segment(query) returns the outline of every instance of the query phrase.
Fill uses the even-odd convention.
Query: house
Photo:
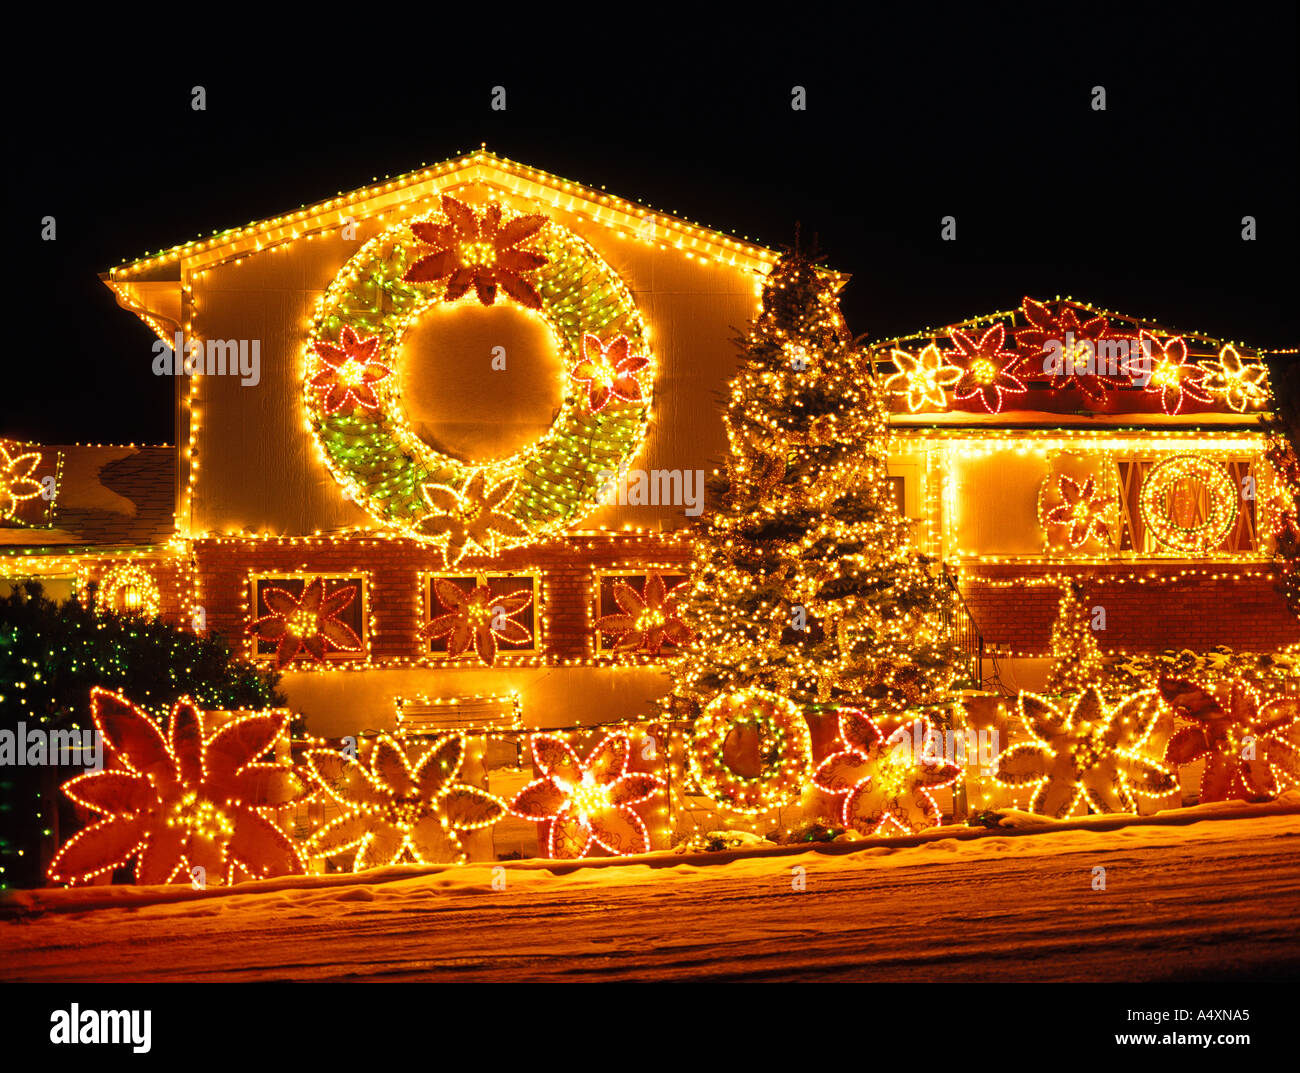
[[[684,527],[703,510],[703,479],[725,452],[718,398],[738,364],[734,330],[752,318],[774,252],[482,151],[123,265],[102,276],[120,304],[155,331],[154,370],[175,380],[174,448],[6,444],[14,469],[11,525],[0,531],[7,579],[42,577],[69,591],[94,578],[107,605],[145,608],[235,640],[251,658],[281,664],[290,705],[324,738],[412,723],[549,728],[648,718],[668,686],[661,664],[672,648],[671,591],[691,559]],[[1067,300],[1025,301],[1020,307],[873,346],[892,397],[891,471],[920,549],[946,562],[965,600],[975,683],[998,673],[1008,687],[1039,685],[1063,578],[1085,578],[1103,649],[1278,648],[1300,639],[1300,629],[1273,588],[1270,534],[1280,490],[1264,458],[1267,391],[1257,351]]]

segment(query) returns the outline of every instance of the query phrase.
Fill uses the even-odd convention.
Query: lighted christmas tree
[[[686,715],[725,691],[761,687],[801,703],[834,701],[895,710],[942,693],[953,681],[955,648],[945,624],[951,593],[944,581],[910,544],[908,524],[898,510],[887,473],[886,410],[873,370],[846,330],[838,305],[840,280],[797,251],[783,256],[766,280],[759,317],[741,343],[744,362],[732,382],[724,421],[730,445],[724,481],[712,490],[719,506],[704,519],[697,536],[692,587],[680,611],[696,638],[674,663],[674,705]]]
[[[1093,686],[1104,689],[1105,675],[1101,652],[1095,637],[1091,617],[1082,602],[1082,587],[1075,581],[1064,586],[1050,641],[1050,649],[1054,660],[1045,685],[1045,692],[1051,695],[1081,693]]]

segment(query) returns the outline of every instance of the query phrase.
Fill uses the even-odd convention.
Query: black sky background
[[[7,177],[14,249],[0,434],[47,442],[172,443],[171,386],[150,373],[152,333],[115,303],[96,275],[128,259],[301,206],[478,147],[776,248],[791,241],[796,220],[818,237],[828,265],[853,274],[842,301],[850,329],[876,340],[1057,294],[1268,349],[1300,346],[1295,303],[1297,128],[1296,10],[1293,4],[1236,4],[1214,9],[1093,5],[959,7],[782,9],[776,20],[747,5],[728,24],[698,23],[690,10],[645,9],[644,19],[571,34],[563,9],[467,9],[470,23],[424,8],[310,41],[302,35],[198,25],[149,41],[122,23],[7,72]],[[956,216],[958,241],[940,241],[940,217]],[[507,111],[490,110],[491,86],[507,87]],[[1241,241],[1242,216],[1257,217],[1258,241]],[[41,242],[40,219],[56,217],[58,241]],[[807,87],[808,111],[791,111],[790,90]],[[190,88],[207,88],[207,111],[191,111]],[[1107,111],[1091,110],[1092,86],[1107,88]]]

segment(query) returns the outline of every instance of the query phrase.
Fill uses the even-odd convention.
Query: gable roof
[[[583,216],[667,249],[678,249],[688,256],[709,259],[762,274],[777,260],[777,252],[645,206],[510,160],[481,149],[277,216],[226,230],[205,239],[196,239],[121,265],[100,276],[108,284],[133,278],[174,279],[181,261],[202,268],[344,225],[345,215],[359,221],[377,215],[421,195],[476,181]]]

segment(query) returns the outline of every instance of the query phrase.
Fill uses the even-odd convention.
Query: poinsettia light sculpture
[[[651,773],[628,771],[632,743],[625,733],[609,733],[582,759],[565,740],[553,734],[533,734],[531,745],[536,768],[543,774],[520,790],[509,807],[515,815],[545,824],[546,853],[553,858],[578,858],[586,856],[594,845],[616,855],[646,853],[649,849],[649,835],[644,821],[634,808],[665,789],[663,779]]]
[[[316,661],[321,661],[329,651],[360,652],[363,643],[353,629],[339,619],[339,613],[351,604],[358,589],[353,585],[343,585],[328,593],[323,578],[314,577],[305,584],[299,597],[279,587],[267,587],[261,590],[261,599],[269,612],[248,624],[247,632],[255,634],[258,640],[276,644],[275,662],[277,669],[289,664],[300,652],[305,651]]]
[[[614,648],[615,653],[640,653],[658,656],[665,643],[675,646],[683,645],[691,639],[692,633],[680,617],[677,605],[660,574],[651,571],[640,591],[621,581],[613,585],[613,596],[622,613],[601,616],[596,623],[597,631],[617,636]]]
[[[1229,800],[1263,801],[1273,798],[1283,787],[1300,784],[1300,750],[1295,732],[1300,728],[1300,698],[1266,694],[1239,678],[1206,687],[1184,678],[1160,678],[1159,689],[1178,717],[1191,723],[1174,733],[1166,746],[1165,763],[1179,767],[1203,759],[1205,763],[1198,799],[1202,802]]]
[[[1161,797],[1177,788],[1175,773],[1144,753],[1143,748],[1165,710],[1155,689],[1136,693],[1111,708],[1095,686],[1078,695],[1068,708],[1035,694],[1022,692],[1016,701],[1019,717],[1032,742],[1015,745],[999,756],[994,779],[1005,787],[1033,786],[1030,811],[1061,819],[1090,808],[1100,813],[1137,812],[1137,797]]]
[[[304,848],[313,857],[350,853],[353,872],[397,863],[407,856],[418,864],[463,863],[466,857],[462,836],[495,823],[507,811],[503,802],[483,789],[458,781],[466,754],[465,738],[455,733],[436,738],[411,762],[401,742],[384,733],[376,740],[366,764],[347,753],[325,749],[312,750],[306,757],[312,779],[343,812],[311,835]]]
[[[192,869],[202,868],[206,884],[299,873],[305,869],[294,843],[261,811],[297,801],[308,790],[289,764],[261,759],[286,729],[288,711],[259,712],[241,716],[204,738],[202,715],[191,700],[182,697],[171,709],[166,736],[141,709],[121,695],[96,687],[91,694],[92,717],[113,767],[77,776],[62,786],[70,800],[103,816],[63,845],[49,865],[48,877],[55,882],[81,883],[135,860],[135,882],[146,885],[194,881]]]
[[[941,756],[938,735],[928,719],[890,714],[873,719],[860,710],[846,708],[839,711],[839,736],[844,747],[826,758],[813,775],[816,788],[840,798],[839,813],[843,824],[867,836],[907,834],[941,825],[941,812],[931,792],[953,784],[961,776],[963,768]]]

